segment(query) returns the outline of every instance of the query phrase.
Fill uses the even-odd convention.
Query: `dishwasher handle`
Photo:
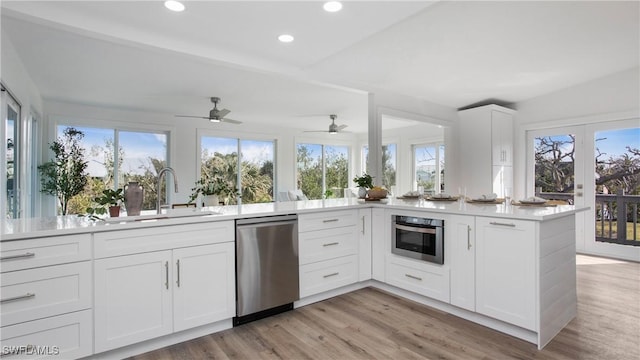
[[[270,224],[293,223],[297,223],[298,219],[298,215],[284,215],[282,216],[274,216],[253,218],[243,219],[236,220],[236,225],[239,227],[248,226],[252,226],[269,223]]]

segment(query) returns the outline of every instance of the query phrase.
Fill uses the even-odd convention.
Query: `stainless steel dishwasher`
[[[299,299],[298,229],[297,222],[297,215],[287,215],[237,220],[236,225],[236,316],[233,322],[234,326],[285,311],[293,309],[293,302]]]

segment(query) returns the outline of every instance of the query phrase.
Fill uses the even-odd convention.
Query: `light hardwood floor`
[[[367,288],[269,318],[134,357],[132,360],[181,359],[589,359],[607,360],[622,359],[640,360],[640,264],[578,255],[577,259],[578,295],[578,316],[549,344],[541,351],[534,345],[473,323],[373,288]]]

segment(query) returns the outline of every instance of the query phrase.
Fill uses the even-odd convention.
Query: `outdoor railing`
[[[640,246],[640,224],[638,223],[639,213],[640,196],[636,195],[626,195],[621,191],[617,194],[596,194],[595,205],[595,233],[596,241],[613,243],[627,245]],[[553,193],[536,191],[535,195],[546,199],[563,200],[567,201],[569,204],[573,204],[574,193]]]

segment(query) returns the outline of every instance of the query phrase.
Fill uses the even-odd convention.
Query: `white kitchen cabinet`
[[[450,252],[450,298],[451,304],[465,309],[471,311],[476,311],[475,301],[476,291],[476,248],[475,233],[474,229],[475,225],[475,217],[452,215],[446,225],[445,238],[445,247],[446,251]]]
[[[97,353],[172,333],[172,275],[171,266],[173,253],[169,250],[123,256],[96,260],[94,265],[95,271],[95,349]]]
[[[101,352],[202,325],[233,317],[235,313],[235,249],[233,242],[199,246],[95,260],[95,320],[96,324],[95,337],[96,352]]]
[[[358,260],[356,255],[351,255],[328,260],[304,265],[300,266],[300,299],[313,295],[328,291],[357,282],[358,280]]]
[[[391,217],[385,215],[385,210],[380,208],[372,208],[371,233],[371,243],[372,279],[383,282],[385,281],[385,264],[386,254],[391,251],[391,233],[390,227]]]
[[[386,283],[396,286],[400,288],[444,302],[449,303],[450,299],[450,281],[449,266],[433,264],[419,260],[412,259],[391,254],[387,254],[386,269]]]
[[[458,132],[459,136],[460,172],[460,179],[469,179],[469,181],[460,183],[460,187],[466,187],[468,196],[477,196],[494,192],[501,198],[505,187],[513,187],[511,178],[513,159],[513,115],[516,111],[495,105],[487,105],[458,112],[459,120]],[[504,176],[505,172],[510,174]]]
[[[372,209],[360,209],[358,212],[359,221],[358,244],[358,266],[359,268],[358,281],[365,281],[371,279],[372,273],[372,225],[371,221],[372,217]]]
[[[323,230],[318,230],[299,233],[299,264],[302,265],[335,258],[338,257],[356,254],[358,245],[358,229],[353,225],[349,226],[339,227]]]
[[[174,277],[174,311],[173,315],[174,323],[174,332],[230,318],[235,316],[235,247],[233,242],[225,243],[176,249],[173,253],[173,263],[175,268]]]
[[[536,281],[537,277],[536,230],[535,222],[500,218],[476,217],[476,312],[531,330],[536,330],[537,298]]]

